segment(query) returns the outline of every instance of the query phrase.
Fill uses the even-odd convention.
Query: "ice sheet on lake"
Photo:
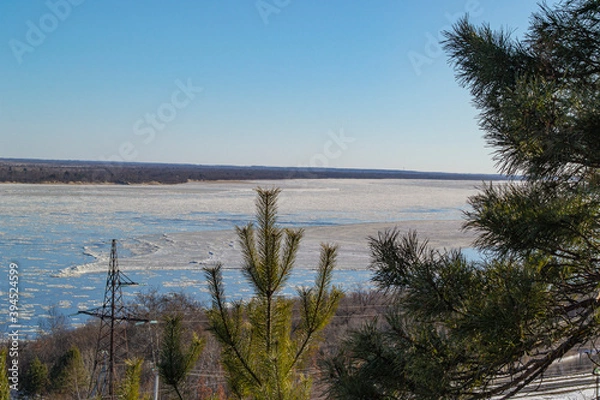
[[[399,221],[403,231],[413,228],[430,238],[433,245],[441,247],[471,246],[459,230],[462,211],[467,208],[466,197],[477,193],[477,181],[390,180],[297,180],[230,182],[193,182],[181,185],[0,185],[0,214],[3,218],[0,246],[0,264],[6,266],[11,262],[19,263],[21,297],[35,307],[35,317],[42,313],[40,306],[55,304],[62,300],[72,301],[71,307],[63,309],[67,315],[98,305],[102,302],[112,238],[119,239],[119,266],[132,280],[141,284],[138,292],[157,287],[161,294],[179,289],[194,296],[203,296],[203,287],[191,286],[188,280],[198,284],[204,280],[201,267],[222,262],[226,268],[227,285],[233,294],[247,290],[235,282],[240,281],[240,251],[234,231],[234,226],[243,226],[254,220],[255,187],[280,187],[279,220],[282,227],[308,227],[296,265],[300,271],[293,285],[310,283],[311,276],[302,274],[317,266],[321,241],[340,245],[338,263],[339,275],[334,276],[334,283],[347,286],[368,283],[371,274],[365,270],[369,263],[367,237]]]
[[[415,230],[427,238],[432,246],[439,248],[468,247],[472,245],[473,235],[461,231],[461,221],[401,221],[393,223],[374,223],[306,228],[297,259],[296,268],[313,269],[317,267],[322,243],[338,244],[339,248],[337,267],[341,269],[359,270],[367,268],[369,264],[368,236],[376,236],[378,232],[396,227],[403,232]],[[234,231],[205,231],[189,233],[191,232],[151,235],[125,242],[123,246],[131,252],[131,257],[120,257],[119,261],[121,270],[126,271],[155,270],[197,270],[203,267],[222,263],[225,268],[240,268],[242,261],[241,250]],[[106,256],[102,255],[94,262],[63,269],[57,276],[76,276],[82,274],[104,272],[107,267]]]

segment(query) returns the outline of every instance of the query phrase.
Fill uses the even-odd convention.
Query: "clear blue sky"
[[[527,28],[530,14],[538,8],[534,0],[433,0],[429,1],[287,0],[101,1],[81,0],[20,1],[0,1],[0,157],[95,160],[114,160],[211,164],[288,166],[319,166],[400,169],[458,172],[495,172],[490,149],[485,146],[467,90],[459,87],[444,55],[436,42],[439,32],[470,9],[473,22],[514,29],[518,38]]]

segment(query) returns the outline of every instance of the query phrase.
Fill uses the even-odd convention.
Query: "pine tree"
[[[0,400],[10,400],[10,384],[8,378],[7,364],[6,363],[8,352],[6,347],[2,347],[0,350]]]
[[[331,276],[336,256],[336,246],[322,245],[320,262],[314,287],[299,289],[299,321],[295,324],[293,318],[295,302],[281,294],[293,268],[303,231],[284,229],[277,226],[277,201],[280,189],[258,189],[256,205],[258,227],[252,224],[236,229],[244,258],[243,272],[254,292],[254,297],[247,301],[227,302],[224,291],[221,265],[205,269],[213,301],[212,308],[207,311],[211,331],[223,347],[222,356],[230,390],[238,399],[269,400],[297,400],[310,398],[311,380],[302,370],[308,366],[309,356],[318,342],[319,334],[333,316],[341,295],[339,289],[331,288]]]
[[[166,384],[172,387],[180,400],[183,400],[181,391],[181,387],[189,373],[198,359],[206,343],[195,335],[195,332],[188,348],[184,350],[182,337],[183,331],[181,315],[175,315],[166,317],[160,352],[160,359],[158,365],[158,369],[160,376]]]
[[[62,394],[70,394],[77,398],[84,398],[87,390],[89,382],[89,375],[84,366],[80,351],[77,346],[73,346],[57,360],[52,367],[49,375],[52,390]]]
[[[119,386],[119,392],[118,396],[119,400],[138,400],[140,395],[140,385],[143,359],[129,359],[125,361],[126,366],[125,375]]]
[[[24,376],[22,388],[25,394],[35,397],[44,393],[49,384],[48,369],[46,365],[39,360],[36,356],[30,364]]]
[[[508,398],[539,378],[552,363],[580,345],[593,345],[599,334],[600,222],[600,2],[588,0],[566,0],[552,9],[544,5],[533,16],[527,36],[520,42],[504,31],[493,31],[489,26],[475,27],[464,17],[447,34],[445,47],[456,70],[459,82],[471,90],[475,106],[480,110],[480,122],[502,172],[517,178],[505,185],[489,185],[469,200],[471,206],[465,226],[478,232],[476,244],[487,257],[482,263],[469,262],[457,252],[438,252],[412,234],[403,237],[393,230],[371,239],[372,255],[376,283],[393,295],[394,307],[379,324],[372,324],[355,333],[338,354],[326,363],[333,399],[474,399],[502,395]]]

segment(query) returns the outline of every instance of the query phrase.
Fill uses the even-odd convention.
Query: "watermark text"
[[[71,15],[73,8],[82,4],[86,0],[47,0],[45,4],[49,12],[45,13],[38,18],[37,21],[27,20],[25,24],[27,28],[23,40],[11,38],[8,43],[18,64],[22,64],[24,59],[25,54],[32,53],[45,42],[48,36],[52,33]]]
[[[8,277],[9,281],[8,306],[9,312],[8,316],[9,320],[8,349],[8,358],[7,362],[9,385],[10,389],[17,391],[19,382],[19,331],[20,327],[19,322],[19,266],[15,263],[10,263],[9,268],[9,273]]]
[[[273,14],[279,14],[283,9],[291,4],[293,0],[258,0],[255,2],[255,6],[264,24],[267,25],[269,24],[269,20]]]
[[[435,35],[430,32],[425,32],[425,42],[422,51],[416,51],[412,50],[408,52],[407,56],[416,75],[421,76],[425,67],[432,65],[436,59],[442,57],[444,53],[443,48],[441,43],[444,39],[443,32],[452,31],[452,25],[461,17],[467,13],[470,17],[477,18],[483,15],[484,10],[478,0],[466,0],[463,10],[455,13],[446,12],[444,16],[448,24],[439,29]]]

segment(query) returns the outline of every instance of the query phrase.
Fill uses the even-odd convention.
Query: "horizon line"
[[[461,175],[478,176],[499,177],[506,179],[509,175],[498,173],[474,172],[462,172],[432,171],[405,169],[362,167],[337,167],[331,166],[323,167],[301,166],[291,166],[249,165],[223,164],[206,164],[183,162],[140,161],[93,160],[71,159],[22,158],[18,157],[0,157],[0,162],[43,163],[58,163],[62,162],[72,164],[72,163],[135,166],[151,165],[155,166],[160,165],[171,166],[217,168],[268,169],[311,171],[349,171],[362,172],[396,173],[434,174],[447,175]]]

